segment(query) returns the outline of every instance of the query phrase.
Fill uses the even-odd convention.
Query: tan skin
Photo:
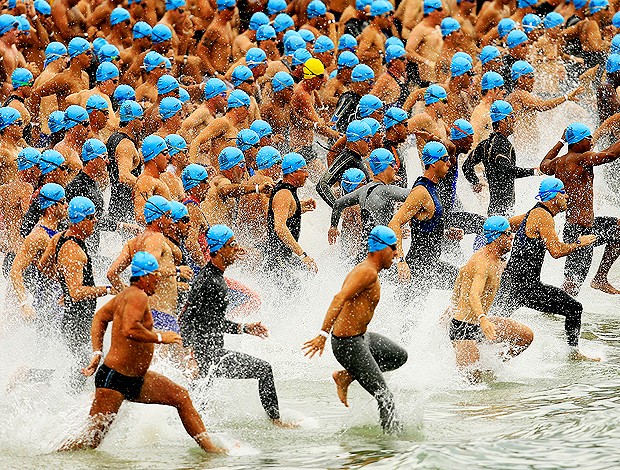
[[[170,164],[172,167],[160,174],[160,180],[164,182],[170,191],[170,200],[181,202],[185,198],[185,194],[180,176],[183,170],[188,164],[189,160],[188,151],[182,151],[170,156]]]
[[[187,141],[191,141],[197,137],[202,129],[203,129],[215,119],[216,114],[225,112],[226,108],[226,93],[224,93],[208,100],[203,103],[182,122],[181,129],[181,134]]]
[[[275,134],[288,135],[291,122],[291,116],[292,112],[291,103],[291,98],[293,94],[293,87],[291,86],[273,94],[263,100],[260,110],[262,118],[270,124]]]
[[[199,243],[200,235],[208,230],[209,225],[205,216],[198,205],[192,204],[186,204],[190,219],[190,227],[185,241],[185,245],[193,261],[201,267],[205,265],[207,261],[204,253]],[[205,180],[187,192],[188,196],[192,196],[201,202],[206,198],[210,186],[208,181]]]
[[[133,188],[138,180],[131,172],[141,164],[142,159],[132,139],[137,140],[136,136],[142,127],[142,121],[139,119],[135,119],[125,126],[118,130],[128,135],[130,139],[123,139],[117,147],[115,156],[119,171],[119,182]]]
[[[33,120],[39,119],[40,125],[40,130],[47,134],[51,134],[47,122],[50,114],[54,111],[58,109],[58,103],[55,95],[41,97],[40,104],[39,114],[33,114],[33,109],[29,104],[29,111],[31,114]],[[67,60],[64,58],[60,58],[49,64],[38,77],[36,77],[32,90],[40,87],[45,83],[53,78],[64,70]]]
[[[487,92],[481,99],[480,103],[476,106],[472,112],[470,121],[474,130],[474,147],[483,140],[488,138],[492,131],[492,123],[490,117],[490,108],[493,102],[504,97],[505,91],[502,86],[487,91]]]
[[[169,154],[166,149],[151,160],[145,163],[144,169],[142,173],[137,179],[133,192],[133,200],[136,220],[140,223],[145,224],[144,213],[144,208],[147,200],[154,195],[159,195],[164,197],[169,201],[171,196],[169,187],[164,181],[160,179],[161,174],[165,172],[168,165]]]
[[[155,272],[141,277],[96,312],[91,330],[93,351],[102,351],[104,335],[109,324],[112,323],[111,345],[104,362],[107,366],[124,375],[132,377],[144,377],[144,382],[139,396],[135,402],[172,406],[176,408],[187,432],[206,453],[225,453],[222,449],[212,443],[201,418],[192,403],[188,391],[162,375],[149,370],[154,350],[154,344],[182,344],[181,336],[171,331],[157,332],[153,330],[153,320],[149,306],[149,296],[154,293],[159,273]],[[120,392],[105,388],[97,388],[90,412],[89,432],[65,442],[60,450],[75,450],[87,448],[96,448],[102,441],[125,398]],[[87,368],[83,369],[83,375],[90,376],[94,374],[101,359],[101,355],[95,355]]]
[[[471,88],[473,80],[471,75],[466,73],[457,77],[451,77],[444,88],[447,90],[447,102],[444,111],[444,121],[450,124],[459,119],[464,119],[469,120],[473,111],[473,107],[476,102],[476,98],[472,95]]]
[[[19,29],[15,28],[0,36],[0,57],[3,67],[0,68],[0,79],[5,82],[2,86],[3,95],[5,96],[9,94],[12,89],[11,81],[10,78],[13,71],[19,67],[26,67],[27,65],[25,60],[20,50],[22,47],[17,48],[20,37]]]
[[[424,18],[411,32],[406,43],[407,59],[418,64],[420,76],[422,80],[433,82],[435,81],[435,70],[436,64],[440,56],[443,45],[443,40],[441,32],[437,27],[440,23],[444,16],[443,10],[435,10]]]
[[[87,120],[82,123],[76,125],[67,131],[64,139],[53,148],[65,157],[65,163],[69,169],[69,178],[72,179],[82,170],[81,151],[83,145],[89,136],[90,132],[89,121]]]
[[[207,73],[212,76],[217,72],[220,74],[225,74],[229,66],[232,59],[232,47],[234,39],[234,35],[230,23],[237,8],[233,7],[234,8],[218,11],[215,17],[207,29],[196,50],[196,54],[201,58],[206,68]]]
[[[19,152],[25,145],[22,145],[23,123],[20,118],[16,122],[0,131],[0,184],[4,185],[14,180],[17,175],[17,156]]]
[[[341,291],[335,295],[329,307],[322,325],[321,330],[327,333],[331,332],[338,337],[347,337],[364,334],[374,315],[375,309],[380,299],[381,286],[378,275],[380,271],[390,268],[397,252],[389,246],[381,250],[369,253],[366,259],[355,267],[345,278]],[[348,388],[354,379],[352,375],[344,369],[333,373],[333,378],[336,383],[338,396],[342,403],[348,407],[347,396]],[[304,355],[311,358],[318,352],[320,357],[325,349],[326,337],[319,335],[303,344]]]
[[[34,189],[32,183],[36,183],[41,172],[35,167],[27,170],[19,171],[16,177],[11,182],[0,186],[0,216],[5,224],[4,233],[3,237],[6,238],[6,251],[12,253],[17,253],[23,242],[23,238],[20,233],[21,223],[24,215],[29,207]]]
[[[511,0],[495,0],[491,2],[485,2],[480,10],[475,27],[476,36],[480,38],[487,34],[491,30],[496,27],[501,19],[505,17],[509,17],[511,13],[509,4]]]
[[[417,114],[410,118],[408,122],[409,133],[417,134],[417,145],[420,156],[424,147],[428,140],[439,141],[448,147],[450,146],[448,136],[448,127],[442,118],[445,110],[445,103],[440,101],[426,106],[424,113]]]
[[[368,26],[362,32],[358,38],[358,46],[357,55],[362,63],[368,65],[373,71],[376,77],[380,75],[384,72],[384,67],[382,62],[383,54],[385,50],[385,35],[381,29],[389,29],[392,24],[392,19],[391,12],[385,15],[374,17]]]
[[[387,66],[387,71],[379,76],[374,85],[370,93],[380,98],[385,105],[390,105],[398,100],[402,89],[397,81],[397,78],[401,83],[406,81],[406,62],[404,57],[401,58],[393,59]]]

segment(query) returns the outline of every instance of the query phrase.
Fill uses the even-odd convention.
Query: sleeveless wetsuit
[[[110,136],[106,145],[109,157],[108,171],[110,176],[111,191],[109,207],[109,213],[111,218],[118,222],[132,222],[134,219],[134,214],[132,192],[132,188],[119,180],[119,169],[116,154],[116,150],[118,146],[123,140],[128,139],[133,141],[128,135],[117,131]],[[138,177],[142,170],[142,163],[131,172],[133,176]]]

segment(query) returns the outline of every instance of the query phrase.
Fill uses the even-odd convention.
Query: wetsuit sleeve
[[[474,185],[479,183],[479,179],[476,174],[474,167],[482,161],[482,153],[484,150],[483,148],[484,144],[479,144],[475,149],[466,159],[463,163],[463,174],[470,184]]]
[[[513,175],[516,178],[521,178],[535,175],[534,174],[534,168],[522,168],[512,164],[507,156],[500,154],[498,154],[495,162],[500,172]]]
[[[361,191],[366,190],[365,186],[356,190],[336,200],[332,208],[331,223],[331,227],[337,227],[339,223],[341,215],[345,208],[353,206],[359,203],[359,196]]]
[[[392,185],[387,185],[384,189],[384,193],[386,197],[393,201],[398,202],[404,202],[409,195],[411,191],[410,189],[400,187]]]
[[[331,207],[333,207],[336,199],[331,190],[331,187],[341,178],[343,173],[349,168],[355,166],[352,162],[352,155],[345,150],[334,162],[328,170],[320,179],[316,187],[318,193],[325,202]]]

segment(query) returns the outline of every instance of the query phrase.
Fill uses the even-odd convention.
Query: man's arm
[[[483,332],[489,340],[496,340],[495,328],[494,324],[489,321],[483,308],[481,300],[485,290],[488,273],[487,269],[482,267],[477,267],[470,287],[470,291],[468,297],[468,303],[474,315],[478,321]]]
[[[294,202],[292,194],[288,191],[279,191],[273,199],[272,206],[274,214],[274,229],[277,235],[283,243],[289,247],[295,254],[299,256],[303,255],[304,250],[294,238],[291,233],[286,224],[290,208]]]
[[[213,183],[219,197],[223,200],[226,200],[230,198],[236,198],[246,194],[256,192],[256,185],[247,182],[243,183],[232,183],[225,176]],[[273,183],[266,182],[258,184],[258,193],[269,194],[273,188]]]
[[[32,264],[35,258],[45,250],[47,242],[44,238],[28,236],[16,254],[11,270],[10,275],[13,287],[17,298],[20,305],[24,310],[29,307],[27,300],[27,294],[24,282],[23,274],[27,267]]]
[[[107,277],[110,282],[115,289],[119,291],[128,286],[123,284],[121,280],[120,275],[131,263],[131,258],[132,258],[129,246],[130,241],[124,244],[124,245],[117,259],[113,261],[107,273]]]
[[[91,339],[93,351],[93,355],[90,363],[87,367],[82,369],[82,374],[88,377],[94,374],[101,360],[103,353],[103,343],[108,324],[113,321],[114,305],[114,300],[111,300],[96,312],[92,322],[91,331]]]
[[[61,248],[58,255],[59,270],[64,277],[68,292],[73,302],[77,302],[89,299],[94,299],[107,295],[107,288],[104,286],[84,286],[83,269],[87,262],[86,255],[72,241],[68,241]]]
[[[585,166],[595,166],[604,164],[609,163],[617,159],[620,155],[620,141],[618,141],[606,149],[600,152],[587,152],[581,155],[579,159],[579,163]]]
[[[137,178],[132,173],[134,157],[137,151],[132,142],[125,139],[118,146],[116,152],[116,157],[119,174],[119,182],[131,187],[132,187],[136,184]]]
[[[556,163],[555,158],[558,156],[564,145],[564,141],[560,140],[549,151],[545,156],[541,162],[539,167],[541,172],[547,175],[554,175],[556,170]]]
[[[507,155],[502,154],[498,154],[495,159],[494,163],[503,174],[508,174],[512,175],[516,178],[521,178],[526,177],[533,176],[535,170],[532,168],[522,168],[512,164]]]
[[[201,267],[206,264],[206,259],[199,242],[199,238],[202,230],[204,230],[203,224],[204,216],[198,207],[191,205],[187,205],[191,221],[186,242],[186,247],[193,261]]]
[[[553,218],[548,212],[541,210],[531,212],[530,217],[535,229],[538,233],[545,244],[548,251],[554,259],[566,256],[580,248],[592,244],[596,238],[594,235],[580,236],[577,243],[564,243],[559,240],[557,233],[555,229],[555,224]]]
[[[181,337],[177,333],[170,331],[158,332],[154,330],[148,330],[143,323],[145,312],[148,312],[148,298],[145,293],[137,291],[135,295],[126,295],[124,304],[121,308],[123,309],[122,315],[121,334],[126,338],[136,342],[145,343],[168,344],[174,343],[181,344]]]
[[[479,164],[482,160],[482,155],[484,150],[482,144],[476,147],[473,152],[470,153],[463,163],[462,167],[463,169],[463,173],[468,182],[473,185],[476,185],[480,183],[479,179],[475,171],[474,167]]]

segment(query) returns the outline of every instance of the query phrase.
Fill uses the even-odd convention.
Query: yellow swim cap
[[[324,76],[325,68],[322,62],[318,59],[314,58],[309,58],[304,64],[304,79],[311,79],[317,77]]]

